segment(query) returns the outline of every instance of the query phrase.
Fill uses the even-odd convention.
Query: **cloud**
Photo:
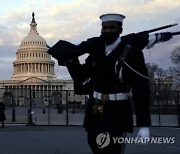
[[[0,11],[4,11],[0,14],[0,48],[1,56],[0,63],[4,57],[5,59],[9,57],[7,53],[10,53],[11,57],[15,57],[15,53],[17,50],[19,45],[22,40],[28,33],[30,29],[29,25],[31,21],[31,14],[34,10],[35,14],[35,18],[38,25],[37,29],[40,35],[45,38],[50,46],[54,45],[59,39],[64,39],[76,44],[90,37],[97,36],[100,34],[101,24],[99,16],[104,13],[116,12],[126,15],[126,19],[124,21],[124,30],[123,35],[133,32],[138,32],[144,30],[151,29],[156,27],[178,22],[180,24],[180,0],[128,0],[124,1],[114,0],[109,1],[85,0],[70,0],[66,1],[52,0],[24,0],[14,1],[10,4],[3,2],[5,1],[0,0],[1,4],[0,8],[3,7]],[[169,51],[167,50],[172,50],[173,47],[179,45],[179,35],[171,41],[166,43],[165,43],[150,50],[152,54],[152,58],[148,58],[145,52],[146,59],[151,61],[156,62],[162,61],[162,59],[169,63]],[[61,68],[63,73],[58,73],[58,76],[67,76],[67,70]],[[167,30],[174,31],[179,31],[180,27],[177,26],[175,27]],[[12,61],[8,65],[6,62],[6,66],[12,67]],[[163,55],[163,51],[165,51]]]
[[[0,45],[3,45],[4,43],[3,39],[0,39]]]
[[[168,69],[170,65],[171,66],[172,65],[170,56],[171,56],[172,51],[176,48],[174,47],[180,46],[180,43],[179,38],[180,36],[177,37],[175,35],[175,37],[170,40],[170,41],[157,44],[152,48],[148,50],[144,50],[143,52],[145,57],[146,62],[149,63],[155,63],[160,66],[160,67],[164,69]]]
[[[125,33],[141,30],[143,27],[147,26],[147,28],[157,25],[165,24],[168,22],[174,21],[179,11],[180,2],[176,1],[168,0],[153,0],[149,1],[145,0],[130,0],[119,2],[119,0],[112,0],[107,2],[94,0],[89,1],[87,0],[77,0],[75,1],[71,1],[71,3],[61,3],[61,1],[55,3],[48,1],[41,1],[38,3],[27,1],[26,0],[27,4],[19,9],[10,10],[6,11],[4,18],[5,22],[13,26],[14,31],[17,33],[21,33],[23,34],[18,36],[20,37],[25,34],[25,29],[26,27],[26,32],[31,19],[31,12],[35,11],[36,15],[35,17],[38,24],[38,29],[41,35],[52,42],[51,40],[66,39],[75,41],[96,35],[100,35],[100,24],[99,15],[109,12],[118,12],[126,15],[128,17],[125,21]],[[169,16],[167,21],[166,15],[173,12],[174,16]],[[28,14],[27,10],[32,10]],[[132,25],[136,24],[136,26]]]

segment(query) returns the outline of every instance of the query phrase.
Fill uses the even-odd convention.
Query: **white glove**
[[[138,132],[137,135],[138,138],[149,138],[150,136],[150,132],[148,127],[141,127]]]
[[[149,141],[148,139],[150,138],[150,131],[148,127],[141,127],[138,132],[137,135],[138,138],[146,139],[145,142],[146,144],[148,140]]]

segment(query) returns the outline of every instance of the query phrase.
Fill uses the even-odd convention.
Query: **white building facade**
[[[47,105],[46,101],[49,96],[53,97],[57,96],[61,102],[61,103],[65,103],[66,101],[77,102],[82,102],[84,105],[84,96],[79,96],[74,94],[73,87],[73,80],[58,80],[55,74],[54,69],[55,64],[51,57],[48,53],[48,49],[46,40],[37,32],[37,24],[34,17],[34,12],[32,15],[32,20],[30,24],[30,31],[26,37],[21,41],[19,48],[16,53],[16,58],[13,62],[13,74],[10,80],[0,81],[0,98],[4,98],[3,97],[4,92],[9,92],[13,94],[15,105],[22,105],[29,104],[29,99],[31,94],[37,102],[42,105]],[[64,93],[68,91],[68,95]],[[29,93],[33,91],[35,93]]]

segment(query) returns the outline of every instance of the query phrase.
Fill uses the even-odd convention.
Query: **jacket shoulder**
[[[134,41],[136,36],[135,33],[132,33],[121,37],[121,40],[126,42],[127,43],[135,42]]]
[[[100,43],[102,43],[102,39],[99,37],[94,37],[87,39],[87,42],[92,44],[90,45],[96,45]]]
[[[148,43],[148,40],[149,36],[148,32],[144,31],[145,32],[133,33],[129,34],[124,36],[122,36],[122,40],[131,45],[131,46],[136,48],[137,49],[143,50]]]

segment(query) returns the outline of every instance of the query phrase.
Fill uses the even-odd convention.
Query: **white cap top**
[[[109,14],[105,14],[100,16],[100,18],[102,21],[103,22],[111,21],[122,22],[125,17],[124,15],[111,13]]]

